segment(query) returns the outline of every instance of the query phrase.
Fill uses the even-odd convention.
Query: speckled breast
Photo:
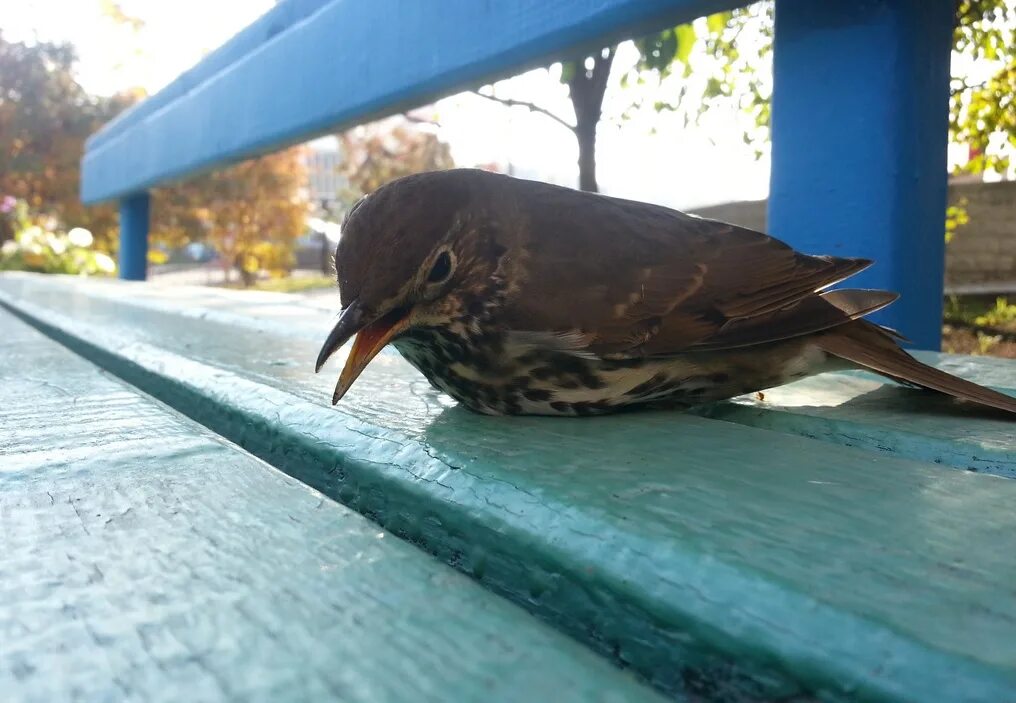
[[[393,342],[401,354],[428,378],[433,386],[475,411],[487,414],[529,414],[576,416],[609,413],[631,405],[691,406],[768,388],[822,370],[826,355],[797,342],[776,344],[764,351],[680,355],[666,358],[603,359],[536,349],[514,354],[505,347],[503,338],[489,335],[468,336],[443,329],[416,329]],[[761,364],[760,353],[771,355]]]

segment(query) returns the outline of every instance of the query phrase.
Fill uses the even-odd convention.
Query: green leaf
[[[696,31],[691,23],[680,25],[674,29],[674,33],[677,44],[676,50],[674,57],[682,63],[687,64],[693,47],[696,40]]]
[[[731,16],[731,12],[722,12],[709,15],[706,19],[707,29],[714,34],[720,34],[726,27]]]
[[[575,61],[563,61],[560,79],[562,84],[569,84],[573,78],[576,72],[576,67],[577,65]]]

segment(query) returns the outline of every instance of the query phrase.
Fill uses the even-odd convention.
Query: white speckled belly
[[[393,343],[403,356],[430,380],[431,384],[476,411],[487,414],[523,414],[571,416],[609,413],[633,405],[655,404],[696,405],[769,388],[830,369],[829,355],[804,340],[792,340],[741,350],[684,354],[663,358],[606,359],[557,351],[495,347],[487,355],[482,348],[463,352],[455,342],[442,337],[415,334],[413,338],[400,338]]]

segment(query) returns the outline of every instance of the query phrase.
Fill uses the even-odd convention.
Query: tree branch
[[[478,90],[473,90],[472,93],[488,100],[510,107],[520,106],[529,109],[530,111],[545,115],[573,132],[575,131],[575,126],[547,109],[533,103],[494,96],[479,92]]]
[[[402,113],[401,115],[407,122],[415,124],[423,124],[436,127],[441,127],[441,123],[439,121],[410,114],[411,113]]]
[[[975,84],[970,84],[964,79],[958,79],[962,85],[957,88],[950,88],[950,95],[953,96],[960,94],[968,90],[976,90],[985,88],[995,78],[993,77]]]

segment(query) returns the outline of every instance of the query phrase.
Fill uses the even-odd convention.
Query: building
[[[314,214],[326,219],[335,211],[339,192],[348,186],[346,180],[339,172],[341,157],[338,142],[334,137],[325,137],[308,143],[307,147],[306,162],[308,173],[308,195]]]

